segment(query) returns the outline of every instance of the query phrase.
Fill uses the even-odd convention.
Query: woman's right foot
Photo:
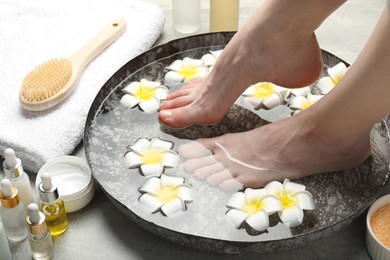
[[[162,123],[175,128],[185,127],[194,123],[203,124],[211,124],[219,122],[237,99],[247,87],[258,82],[271,82],[286,87],[293,88],[307,86],[318,78],[322,70],[322,60],[319,46],[314,33],[307,35],[280,31],[276,34],[273,25],[264,25],[261,30],[257,29],[256,34],[250,31],[251,26],[243,27],[232,39],[226,47],[209,76],[203,79],[191,82],[177,91],[169,95],[166,101],[162,104],[159,116]]]

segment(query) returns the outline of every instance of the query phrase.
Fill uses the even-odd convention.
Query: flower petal
[[[203,65],[206,66],[211,66],[215,64],[216,60],[215,56],[209,53],[204,55],[201,58],[202,62],[203,60]]]
[[[133,152],[129,152],[125,155],[125,159],[124,159],[126,167],[131,169],[139,167],[142,163],[143,164],[142,158],[137,154]]]
[[[279,93],[275,92],[276,93],[272,93],[271,95],[264,99],[263,104],[263,106],[269,109],[270,109],[279,105],[283,104],[283,99],[281,95]]]
[[[161,211],[167,216],[171,215],[176,212],[180,210],[185,210],[185,204],[180,198],[176,198],[171,201],[167,203],[166,203],[161,207]]]
[[[347,69],[346,65],[342,62],[339,62],[339,63],[332,67],[327,69],[327,71],[330,77],[331,77],[335,84],[338,84],[339,82],[342,78],[347,70]]]
[[[170,150],[163,152],[163,158],[162,163],[165,167],[169,167],[174,168],[178,166],[179,164],[179,155],[175,152]]]
[[[295,96],[301,96],[306,97],[309,92],[310,94],[310,86],[306,86],[308,87],[296,88],[291,90],[291,94]]]
[[[290,104],[290,108],[294,109],[298,109],[303,110],[308,106],[308,102],[306,98],[302,96],[296,96],[292,98]]]
[[[156,88],[162,85],[161,84],[161,83],[156,81],[152,81],[145,79],[141,79],[140,84],[143,86],[147,86],[151,87]]]
[[[263,99],[261,99],[254,97],[245,97],[244,99],[252,105],[256,109],[260,108],[262,105]]]
[[[140,100],[137,98],[129,94],[126,94],[121,98],[120,103],[124,106],[126,106],[132,108],[139,104]]]
[[[262,198],[261,203],[263,210],[269,214],[272,214],[279,211],[283,208],[280,200],[277,196],[273,195],[267,195]]]
[[[173,61],[167,68],[166,66],[166,69],[174,71],[176,71],[180,70],[183,66],[183,60],[177,60]]]
[[[306,189],[305,185],[289,181],[288,179],[285,179],[283,185],[284,190],[288,192],[293,192],[304,191]]]
[[[201,78],[208,76],[209,72],[209,71],[208,67],[205,67],[201,66],[197,68],[197,73],[194,74],[194,75],[186,77],[184,82],[188,82],[194,79]]]
[[[313,210],[315,209],[315,205],[313,197],[309,192],[305,190],[306,191],[300,191],[293,194],[293,196],[296,200],[298,205],[304,210]]]
[[[165,85],[172,87],[175,87],[180,85],[184,82],[185,78],[184,76],[175,71],[168,71],[164,77],[164,81]]]
[[[263,197],[267,195],[267,190],[263,189],[256,189],[248,188],[246,189],[245,190],[245,198],[246,204],[258,204],[261,200]]]
[[[242,211],[234,209],[230,209],[226,214],[227,218],[232,221],[235,225],[236,228],[240,228],[240,227],[243,223],[249,216],[249,215]]]
[[[171,187],[178,186],[184,183],[184,179],[180,177],[173,176],[169,176],[164,174],[162,175],[161,176],[161,186],[164,187]]]
[[[264,210],[260,210],[258,213],[251,215],[246,219],[246,223],[250,226],[257,231],[262,231],[266,230],[269,226],[269,220],[268,215]]]
[[[150,113],[149,114],[157,112],[160,107],[160,101],[156,98],[152,98],[152,99],[145,101],[140,102],[139,105],[140,109],[146,113]]]
[[[156,163],[152,164],[144,164],[140,166],[141,174],[147,177],[157,176],[155,177],[157,177],[161,175],[163,171],[163,165],[160,163]]]
[[[164,87],[165,86],[161,86],[155,89],[156,93],[155,97],[159,99],[160,100],[166,99],[168,95],[169,91],[168,88]]]
[[[151,143],[148,139],[144,138],[139,138],[131,147],[130,145],[130,149],[139,154],[141,154],[148,150],[149,150],[150,145]]]
[[[156,149],[157,150],[164,151],[172,149],[174,144],[171,142],[159,139],[160,138],[153,138],[151,141],[150,148]]]
[[[315,103],[323,97],[325,95],[314,95],[310,93],[307,95],[307,99],[310,104],[314,104]]]
[[[297,206],[292,207],[286,208],[281,211],[279,211],[279,217],[284,224],[289,227],[295,227],[301,224],[303,220],[303,213],[302,209]]]
[[[219,49],[221,50],[211,51],[210,51],[213,56],[217,59],[219,58],[219,57],[222,53],[223,49]]]
[[[140,86],[140,82],[133,82],[129,84],[129,85],[122,89],[122,91],[128,94],[135,95],[137,90],[138,90]]]
[[[277,181],[273,181],[269,183],[263,188],[266,189],[268,194],[276,195],[280,193],[281,192],[283,188],[283,184]]]
[[[320,91],[321,94],[326,94],[330,91],[335,87],[335,83],[333,81],[330,77],[327,76],[322,78],[317,82],[317,86]]]
[[[183,60],[183,65],[181,66],[186,67],[198,67],[203,65],[203,61],[199,59],[194,59],[187,57],[186,56]]]
[[[139,190],[140,192],[144,193],[148,193],[154,195],[156,194],[157,190],[159,190],[161,181],[160,180],[160,179],[156,177],[152,177],[148,179],[147,180],[144,184]]]
[[[154,196],[147,193],[144,193],[139,199],[140,202],[145,205],[149,208],[151,209],[152,213],[156,212],[160,209],[163,204],[162,202],[157,199],[158,198]]]
[[[245,198],[245,196],[243,192],[236,192],[231,196],[229,200],[226,204],[227,207],[230,208],[242,210],[244,207],[246,203]]]
[[[185,202],[192,202],[193,200],[193,196],[192,189],[190,185],[183,185],[179,187],[178,188],[179,194],[178,196]]]

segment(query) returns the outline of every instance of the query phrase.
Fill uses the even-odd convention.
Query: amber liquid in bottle
[[[61,234],[63,233],[67,230],[68,226],[67,214],[66,213],[63,200],[59,197],[55,202],[49,203],[41,202],[40,206],[40,210],[45,214],[46,218],[46,222],[52,236],[56,236]]]

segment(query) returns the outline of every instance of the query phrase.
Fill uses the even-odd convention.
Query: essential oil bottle
[[[50,175],[44,172],[41,176],[41,182],[38,187],[40,200],[40,206],[39,204],[40,211],[44,214],[46,218],[46,222],[52,236],[56,236],[61,234],[65,232],[68,227],[68,223],[67,216],[64,205],[64,201],[62,199],[59,195],[57,187],[52,181],[52,179]]]
[[[17,158],[14,150],[10,148],[6,148],[4,152],[4,157],[5,159],[3,163],[3,168],[5,173],[5,177],[10,180],[12,185],[18,190],[18,194],[21,201],[25,207],[33,202],[33,198],[32,191],[29,178],[27,174],[23,170],[21,159]]]
[[[27,236],[27,230],[24,222],[26,212],[23,203],[19,200],[18,192],[16,188],[12,186],[10,180],[6,179],[2,179],[0,186],[1,187],[0,196],[1,206],[0,212],[1,218],[7,238],[12,241],[20,241],[24,240]]]
[[[28,233],[28,239],[30,246],[32,254],[33,259],[38,260],[48,260],[52,258],[54,254],[54,247],[52,239],[48,228],[45,220],[45,216],[39,209],[38,205],[34,203],[30,203],[27,208],[28,214],[26,218],[26,222]]]
[[[9,245],[2,222],[0,220],[0,259],[5,260],[11,260],[12,258],[12,257]]]

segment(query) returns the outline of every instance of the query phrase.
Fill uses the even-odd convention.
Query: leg
[[[359,56],[336,88],[310,108],[291,118],[246,132],[226,135],[211,139],[205,139],[197,141],[202,147],[210,151],[213,160],[208,156],[197,154],[186,145],[181,148],[182,154],[191,158],[185,164],[187,169],[204,178],[212,184],[218,184],[225,187],[231,184],[233,180],[247,187],[258,187],[263,186],[272,180],[292,179],[323,172],[345,169],[357,166],[365,160],[370,153],[370,131],[374,124],[390,113],[390,13],[387,7],[383,12],[377,25],[369,40]]]
[[[229,43],[220,57],[211,74],[204,80],[193,83],[170,95],[166,102],[161,105],[160,120],[167,125],[174,127],[182,127],[195,123],[209,124],[218,122],[225,114],[240,94],[252,84],[262,81],[269,81],[287,87],[300,87],[308,85],[317,79],[322,67],[322,63],[319,47],[313,32],[321,24],[324,19],[342,4],[346,0],[331,0],[327,1],[315,0],[296,0],[292,1],[272,0],[264,3],[258,11],[239,31]],[[294,79],[289,75],[295,75]]]

